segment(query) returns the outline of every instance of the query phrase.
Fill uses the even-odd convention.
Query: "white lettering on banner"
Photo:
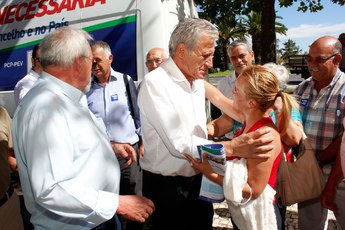
[[[23,66],[23,61],[15,61],[13,62],[8,62],[4,63],[4,68],[18,67]]]

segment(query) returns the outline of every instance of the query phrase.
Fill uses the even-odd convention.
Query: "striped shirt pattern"
[[[317,155],[331,144],[338,136],[342,134],[343,128],[342,122],[345,114],[345,105],[344,101],[345,91],[345,74],[338,70],[331,83],[325,88],[321,89],[319,93],[314,89],[314,82],[311,77],[301,83],[295,90],[296,99],[299,101],[304,129],[306,134],[311,141],[311,143]]]

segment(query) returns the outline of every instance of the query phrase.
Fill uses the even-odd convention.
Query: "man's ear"
[[[110,63],[112,63],[113,59],[113,55],[111,53],[109,57],[110,58],[108,58]]]
[[[342,57],[342,55],[343,54],[339,53],[335,55],[334,60],[333,59],[334,64],[339,65],[339,64],[342,59],[343,58],[345,58],[345,57]]]
[[[177,50],[176,54],[177,54],[179,58],[184,58],[184,57],[186,54],[187,50],[185,44],[181,43],[179,45],[178,43]]]
[[[84,57],[77,57],[75,60],[74,65],[73,63],[74,67],[74,70],[80,72],[81,72],[81,71],[84,67],[83,62],[84,62],[86,61]]]

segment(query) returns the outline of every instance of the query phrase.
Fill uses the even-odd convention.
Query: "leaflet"
[[[221,144],[205,144],[207,145],[198,146],[199,156],[200,154],[200,159],[203,159],[202,155],[205,153],[207,154],[207,158],[211,166],[216,173],[224,176],[225,172],[226,162],[226,155],[224,150],[224,146]],[[199,198],[206,201],[218,203],[223,202],[225,198],[224,196],[223,187],[214,182],[213,182],[203,175],[200,189]]]

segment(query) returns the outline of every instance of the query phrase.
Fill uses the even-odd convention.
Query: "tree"
[[[241,14],[242,3],[239,1],[235,2],[227,0],[195,0],[195,2],[199,7],[199,17],[207,20],[211,22],[217,26],[219,30],[220,35],[218,43],[218,47],[216,49],[216,54],[220,54],[221,58],[214,58],[214,66],[219,66],[223,70],[227,70],[227,63],[229,63],[229,59],[227,53],[227,44],[230,39],[239,38],[243,38],[246,32],[239,22],[239,16],[235,16]],[[237,10],[231,10],[235,8]]]
[[[248,34],[250,34],[252,38],[252,44],[254,52],[256,63],[261,63],[261,32],[262,34],[261,25],[261,12],[259,12],[251,11],[251,12],[243,17],[242,18],[241,22],[242,26],[244,26]],[[276,33],[278,33],[286,35],[287,28],[281,23],[276,21],[275,24],[275,29]],[[283,18],[279,16],[278,16],[275,17],[281,19]]]
[[[300,54],[302,51],[298,45],[291,39],[289,39],[284,43],[283,44],[283,48],[279,50],[280,55],[281,53],[281,58],[286,62],[288,57],[292,55]]]

